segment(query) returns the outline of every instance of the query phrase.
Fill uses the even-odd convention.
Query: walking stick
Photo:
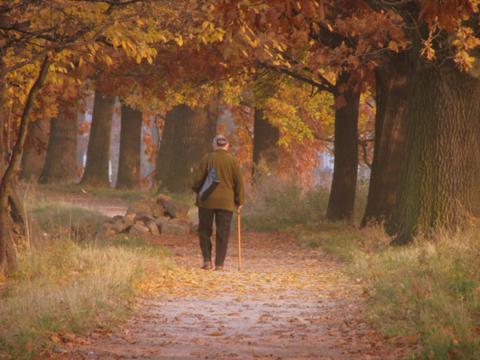
[[[241,235],[241,216],[240,209],[237,209],[237,231],[238,251],[238,268],[239,272],[241,270],[242,260],[242,254]]]

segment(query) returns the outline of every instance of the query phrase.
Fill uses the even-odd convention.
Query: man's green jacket
[[[221,149],[217,149],[213,153],[205,155],[202,159],[194,174],[193,185],[193,190],[198,194],[207,175],[208,171],[208,167],[209,155],[211,158],[212,164],[216,171],[220,182],[213,192],[209,196],[205,201],[197,199],[197,206],[210,209],[217,209],[230,211],[234,211],[235,206],[243,205],[245,196],[244,191],[244,184],[239,164],[235,157],[225,150]]]

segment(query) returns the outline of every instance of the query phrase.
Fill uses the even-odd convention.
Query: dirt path
[[[95,196],[91,194],[67,193],[43,189],[39,194],[42,198],[46,198],[50,201],[54,201],[59,204],[84,208],[87,209],[97,211],[107,216],[112,217],[118,215],[124,215],[128,207],[128,201],[117,198],[110,197],[108,198]]]
[[[355,284],[341,272],[341,265],[326,257],[322,250],[303,247],[296,240],[281,234],[245,234],[244,247],[244,269],[239,273],[236,268],[235,236],[231,240],[227,268],[224,272],[198,270],[200,259],[197,241],[194,237],[161,239],[162,244],[171,250],[177,266],[165,273],[154,285],[155,296],[143,300],[134,318],[112,334],[92,334],[80,348],[68,353],[68,359],[327,359],[394,359],[402,357],[401,349],[388,349],[384,347],[382,339],[362,321],[362,299],[360,286]]]

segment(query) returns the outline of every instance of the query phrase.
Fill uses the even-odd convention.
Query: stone
[[[162,218],[156,220],[156,223],[159,228],[162,235],[169,235],[182,236],[190,234],[191,224],[187,221],[182,220],[178,219],[169,219]]]
[[[152,235],[156,236],[160,236],[160,233],[158,225],[154,222],[156,221],[150,221],[146,223],[146,227],[147,227]]]
[[[114,224],[119,221],[123,221],[123,216],[119,215],[115,215],[117,216],[114,216],[105,222],[109,223]]]
[[[164,208],[164,215],[173,218],[186,218],[189,210],[189,208],[187,205],[181,204],[172,200],[171,198],[163,194],[156,197],[156,203]]]
[[[143,224],[142,222],[137,222],[132,226],[130,227],[129,232],[130,235],[144,235],[149,233],[150,232],[148,227]]]
[[[131,225],[127,225],[122,218],[121,220],[116,220],[113,224],[113,228],[116,233],[122,233],[126,231],[130,228]]]
[[[116,234],[113,224],[107,223],[103,223],[100,228],[97,232],[95,236],[98,239],[105,239],[115,235]]]
[[[125,225],[129,227],[133,225],[135,221],[134,222],[136,214],[134,213],[128,213],[130,214],[126,214],[123,218],[123,223],[124,221]]]
[[[160,217],[164,215],[165,210],[161,203],[157,202],[156,198],[150,198],[144,197],[139,200],[132,203],[127,210],[127,214],[147,214],[153,218]]]
[[[163,217],[165,212],[165,210],[163,206],[155,201],[152,201],[151,206],[151,215],[155,218]]]
[[[155,221],[155,217],[147,213],[141,212],[143,213],[138,213],[136,214],[134,219],[134,223],[139,222],[144,222],[145,224],[150,221]]]
[[[127,214],[148,213],[148,215],[151,211],[150,206],[150,204],[147,198],[143,198],[130,204],[127,210]]]

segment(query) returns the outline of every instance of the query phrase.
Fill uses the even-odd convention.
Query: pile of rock
[[[141,236],[148,235],[152,236],[169,235],[187,235],[196,231],[196,226],[188,217],[188,206],[179,203],[174,201],[166,195],[160,195],[154,198],[143,198],[131,204],[124,216],[118,215],[110,219],[101,226],[97,233],[97,238],[104,238],[120,234],[128,234],[136,236]]]

